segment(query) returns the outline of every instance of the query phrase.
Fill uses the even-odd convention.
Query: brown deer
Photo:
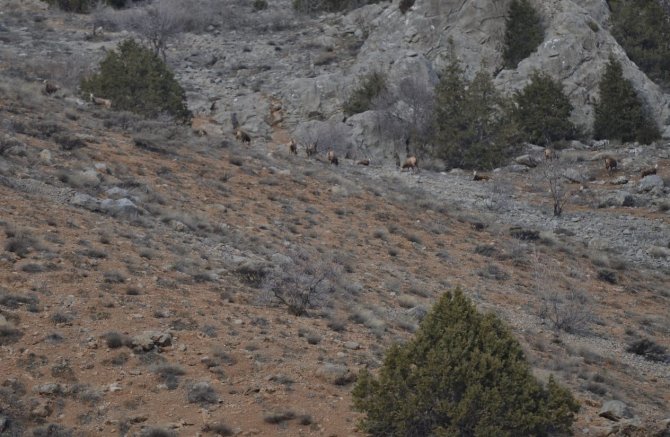
[[[317,142],[315,142],[307,145],[306,150],[307,157],[311,157],[311,156],[316,154],[317,152]]]
[[[96,97],[92,94],[94,93],[90,93],[89,98],[90,96],[90,101],[99,106],[109,109],[112,107],[112,101],[109,99],[107,99]]]
[[[362,159],[357,162],[357,165],[369,166],[370,164],[370,160],[368,159]]]
[[[479,175],[475,169],[473,172],[473,181],[487,181],[491,179],[492,178],[488,175]]]
[[[609,157],[605,157],[605,167],[608,173],[609,174],[610,174],[617,169],[617,161],[613,158]]]
[[[297,155],[297,144],[296,142],[292,137],[289,143],[289,152],[292,154]]]
[[[335,165],[339,165],[339,162],[338,158],[333,150],[332,149],[327,152],[327,158],[330,163]]]
[[[405,169],[409,169],[413,173],[418,170],[418,162],[416,156],[411,155],[413,156],[408,156],[402,165],[401,171]]]
[[[657,163],[654,167],[643,169],[641,172],[641,178],[645,178],[644,177],[657,174],[658,165]]]
[[[251,142],[251,138],[249,134],[240,128],[238,127],[235,132],[235,136],[237,140],[243,143],[250,144]]]
[[[51,95],[57,92],[60,88],[59,86],[47,80],[43,80],[44,87],[44,91],[47,95]]]
[[[545,148],[544,151],[544,156],[546,161],[557,159],[557,154],[554,150],[549,148]]]

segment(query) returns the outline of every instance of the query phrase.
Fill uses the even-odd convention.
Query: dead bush
[[[288,253],[285,261],[270,271],[264,280],[262,287],[266,295],[264,296],[266,300],[286,306],[290,314],[298,316],[306,315],[308,309],[323,305],[334,289],[334,281],[337,276],[337,268],[333,262],[323,259],[320,254],[310,253],[305,250],[295,250]]]

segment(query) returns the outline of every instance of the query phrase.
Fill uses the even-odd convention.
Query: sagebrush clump
[[[541,436],[570,434],[575,412],[579,411],[579,405],[568,391],[556,383],[551,376],[545,386],[533,376],[520,345],[502,321],[492,314],[482,315],[459,289],[444,294],[424,320],[414,338],[405,344],[393,346],[387,353],[384,363],[377,377],[363,370],[353,391],[354,408],[366,414],[359,426],[373,436]]]
[[[99,72],[82,80],[81,87],[84,97],[88,98],[90,94],[112,100],[112,109],[131,111],[147,117],[154,118],[166,112],[181,122],[188,122],[192,115],[186,104],[186,98],[184,90],[176,80],[172,72],[158,55],[129,38],[120,44],[117,50],[110,51],[107,56],[101,63]]]

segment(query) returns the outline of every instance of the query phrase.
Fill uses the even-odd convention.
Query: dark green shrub
[[[348,116],[358,113],[364,112],[370,109],[375,98],[385,92],[387,88],[386,76],[378,72],[372,72],[362,77],[357,88],[351,94],[343,106],[344,113]]]
[[[621,64],[611,56],[599,84],[600,100],[595,104],[594,135],[595,139],[618,139],[622,141],[637,141],[647,144],[652,142],[660,137],[660,133],[656,124],[630,82],[624,78]]]
[[[42,0],[49,4],[53,5],[66,12],[83,13],[88,13],[96,5],[97,1],[95,0]],[[118,9],[125,7],[132,0],[105,0],[106,3],[115,8]]]
[[[469,84],[464,77],[462,69],[453,61],[445,70],[436,88],[434,153],[450,167],[491,169],[504,162],[517,142],[516,124],[508,117],[510,101],[503,98],[493,85],[490,75],[481,71]]]
[[[258,10],[256,11],[267,9],[268,5],[268,4],[266,0],[254,0],[253,2],[253,6],[254,10]]]
[[[399,8],[402,14],[404,14],[414,5],[415,1],[416,0],[401,0],[399,4]]]
[[[544,39],[544,31],[541,19],[539,15],[528,0],[513,0],[510,6],[509,13],[506,19],[506,29],[504,39],[503,61],[506,68],[516,68],[519,62],[526,58],[537,49]]]
[[[573,107],[565,93],[561,84],[546,74],[535,71],[531,77],[531,83],[521,91],[516,93],[514,97],[516,107],[513,113],[518,123],[524,139],[526,141],[541,145],[547,145],[557,140],[573,138],[576,128],[569,119]]]
[[[62,10],[67,12],[84,13],[88,13],[90,9],[91,5],[91,0],[43,0],[49,4],[55,6]]]
[[[631,60],[654,81],[666,89],[670,89],[670,18],[659,0],[610,0],[611,14],[612,34],[624,49]]]
[[[333,12],[340,12],[349,10],[369,4],[379,3],[382,0],[293,0],[293,8],[302,13]]]
[[[150,50],[130,39],[119,44],[118,51],[112,50],[101,63],[99,72],[81,81],[81,89],[86,97],[91,93],[98,97],[103,97],[111,100],[113,109],[131,111],[149,117],[156,117],[162,113],[167,113],[184,122],[190,120],[191,114],[186,105],[185,93],[165,63]]]
[[[353,391],[354,408],[367,414],[361,423],[361,428],[374,436],[542,436],[570,434],[570,429],[579,406],[570,393],[550,378],[545,388],[533,375],[518,342],[500,320],[494,314],[482,315],[458,288],[454,293],[445,293],[422,323],[413,340],[401,346],[393,346],[387,353],[384,364],[376,377],[363,370]]]

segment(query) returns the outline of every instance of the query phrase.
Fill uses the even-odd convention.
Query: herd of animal
[[[401,161],[400,157],[397,152],[394,155],[396,166],[402,171],[408,170],[413,173],[419,170],[417,157],[409,153],[404,161]],[[251,144],[251,138],[250,134],[239,127],[235,114],[233,114],[233,121],[235,138],[240,142],[244,144]],[[96,105],[109,109],[112,107],[112,100],[98,97],[90,92],[89,97],[90,102]],[[43,92],[49,96],[54,94],[60,90],[60,86],[48,80],[43,80]],[[606,171],[610,175],[618,169],[618,164],[615,158],[608,156],[604,158],[604,163]],[[308,158],[314,156],[318,153],[317,148],[317,141],[305,145],[305,151]],[[544,148],[544,155],[545,161],[558,160],[558,155],[554,149],[548,148]],[[339,159],[334,150],[330,148],[326,154],[326,159],[333,165],[339,165]],[[656,174],[658,169],[658,163],[655,166],[642,169],[640,173],[640,177],[644,177]],[[288,142],[289,154],[298,155],[298,144],[293,138]],[[491,175],[479,174],[475,169],[473,176],[473,181],[486,181],[491,179]],[[357,165],[370,166],[370,159],[363,159],[356,162]]]

